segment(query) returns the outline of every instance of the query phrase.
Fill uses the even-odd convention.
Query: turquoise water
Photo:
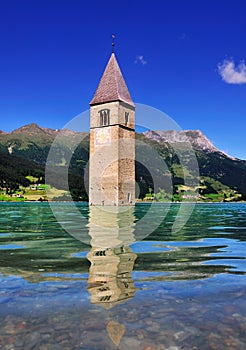
[[[194,208],[185,203],[181,212],[179,204],[157,204],[153,206],[146,204],[139,204],[123,213],[111,213],[89,208],[84,204],[77,204],[75,209],[71,204],[61,203],[52,207],[47,203],[0,203],[0,349],[38,349],[42,350],[71,349],[101,350],[108,349],[155,350],[204,349],[245,349],[246,337],[246,214],[246,203],[197,204]]]

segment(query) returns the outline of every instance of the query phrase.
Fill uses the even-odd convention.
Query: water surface
[[[102,350],[107,349],[171,350],[184,349],[245,349],[246,337],[246,269],[245,252],[246,228],[246,203],[197,204],[185,225],[178,231],[173,229],[175,221],[182,219],[179,204],[156,204],[154,211],[146,222],[141,220],[148,211],[151,205],[139,204],[123,215],[105,214],[91,210],[84,204],[77,204],[78,214],[74,214],[70,204],[62,203],[56,205],[62,219],[58,223],[48,203],[0,203],[0,349],[70,349]],[[148,227],[155,228],[148,233]],[[68,234],[66,227],[72,228]]]

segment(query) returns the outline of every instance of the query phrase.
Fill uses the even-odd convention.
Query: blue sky
[[[246,159],[245,137],[246,115],[246,51],[245,41],[246,33],[246,4],[245,0],[223,1],[180,1],[176,0],[130,1],[126,0],[122,2],[111,1],[55,0],[11,0],[0,3],[1,62],[0,69],[0,129],[7,132],[29,123],[34,122],[44,127],[61,128],[75,116],[87,109],[111,52],[111,33],[116,35],[116,54],[134,102],[146,104],[161,110],[167,114],[184,129],[201,129],[217,147],[233,156]]]

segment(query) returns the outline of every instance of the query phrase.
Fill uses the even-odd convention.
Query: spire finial
[[[112,37],[112,53],[114,53],[115,41],[115,36],[113,33],[111,37]]]

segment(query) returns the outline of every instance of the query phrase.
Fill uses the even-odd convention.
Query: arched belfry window
[[[103,109],[99,111],[100,119],[100,126],[106,126],[110,124],[110,110],[108,109]]]

